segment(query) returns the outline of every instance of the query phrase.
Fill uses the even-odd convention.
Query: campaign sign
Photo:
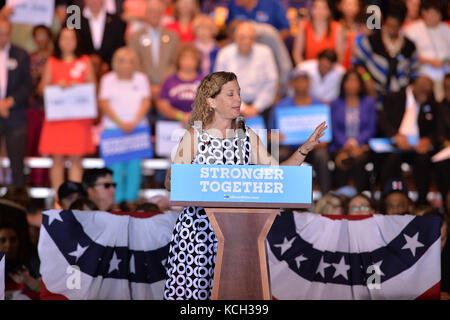
[[[105,162],[105,165],[109,165],[138,159],[151,158],[153,157],[153,151],[151,141],[150,129],[149,126],[141,126],[143,127],[138,127],[132,132],[128,134],[123,133],[121,129],[108,129],[103,132],[100,137],[100,155]]]
[[[264,119],[262,116],[257,116],[253,117],[250,117],[246,118],[246,125],[252,129],[259,137],[266,148],[267,148],[268,143],[267,132],[267,128],[265,124]]]
[[[95,85],[91,83],[87,83],[85,84],[78,84],[64,89],[59,86],[47,86],[44,91],[45,116],[47,121],[75,120],[76,119],[93,119],[97,117],[97,103]]]
[[[155,150],[157,155],[161,157],[172,157],[176,151],[179,143],[181,139],[184,135],[186,131],[184,128],[182,123],[178,121],[174,121],[158,120],[155,125],[156,137]]]
[[[372,151],[376,153],[387,153],[396,152],[400,150],[394,145],[395,143],[395,138],[391,140],[392,139],[386,138],[372,138],[371,140],[370,138],[368,144]],[[418,138],[407,137],[407,142],[412,146],[418,145],[417,144],[419,140]]]
[[[312,166],[270,166],[248,165],[209,165],[187,164],[171,164],[171,202],[175,205],[188,205],[194,202],[199,203],[203,206],[211,207],[215,206],[228,207],[252,206],[257,207],[276,205],[280,208],[287,207],[295,208],[310,207],[312,203]]]
[[[280,139],[280,145],[299,145],[305,142],[311,135],[319,124],[326,121],[329,129],[325,131],[325,135],[321,139],[321,141],[328,142],[332,141],[332,135],[330,109],[328,105],[312,105],[305,107],[300,107],[296,106],[275,108],[274,113],[276,128],[280,128],[280,135],[284,135],[284,139]]]
[[[6,5],[13,8],[13,14],[11,15],[10,20],[12,23],[16,23],[32,25],[39,25],[43,24],[49,27],[51,27],[53,21],[54,11],[54,0],[8,0]]]

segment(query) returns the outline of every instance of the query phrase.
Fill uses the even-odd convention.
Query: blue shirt
[[[262,23],[267,23],[273,26],[278,30],[289,29],[290,27],[289,23],[286,16],[286,10],[282,6],[277,0],[258,0],[258,2],[254,9],[250,12],[243,8],[237,5],[234,0],[230,0],[228,7],[229,12],[228,17],[226,23],[228,24],[234,20],[240,20],[245,21],[250,20]]]

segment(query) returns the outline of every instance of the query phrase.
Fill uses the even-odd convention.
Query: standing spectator
[[[113,181],[112,177],[113,173],[110,169],[104,168],[99,169],[90,169],[86,170],[83,174],[82,183],[85,190],[88,196],[88,199],[92,201],[97,206],[99,210],[104,211],[109,211],[113,210],[114,206],[115,192],[116,185]]]
[[[416,78],[419,66],[416,48],[413,42],[403,35],[400,31],[406,16],[406,6],[399,0],[394,0],[390,4],[388,9],[384,17],[383,24],[381,29],[368,36],[361,35],[356,38],[354,47],[353,58],[353,65],[358,67],[358,71],[362,74],[365,82],[370,82],[374,81],[374,85],[367,86],[374,89],[369,95],[381,97],[389,92],[397,92],[407,87],[412,80]]]
[[[383,110],[380,115],[380,120],[379,125],[383,135],[393,140],[400,152],[389,153],[384,161],[381,173],[381,181],[383,185],[390,178],[401,179],[401,174],[400,166],[403,160],[412,163],[414,177],[419,196],[418,199],[418,204],[426,204],[430,181],[430,150],[434,144],[437,132],[436,128],[438,127],[436,106],[433,97],[433,84],[432,80],[422,75],[410,86],[400,92],[388,94],[385,98]]]
[[[165,3],[161,0],[148,0],[146,8],[145,23],[145,28],[133,33],[128,40],[128,45],[135,50],[138,56],[140,65],[140,70],[146,74],[149,80],[151,87],[151,96],[154,104],[159,96],[162,82],[173,70],[175,61],[175,55],[180,41],[178,35],[171,31],[162,27],[162,19],[165,8]]]
[[[361,192],[369,188],[368,177],[365,166],[369,160],[370,152],[368,145],[368,140],[376,135],[377,114],[375,102],[371,97],[367,96],[362,78],[356,70],[352,69],[345,74],[342,80],[339,98],[335,100],[331,103],[331,118],[332,124],[333,140],[329,147],[329,151],[334,153],[336,166],[335,174],[336,182],[338,188],[347,184],[351,175],[355,181],[356,189]]]
[[[200,51],[201,55],[201,73],[203,77],[210,73],[213,72],[216,58],[219,48],[216,43],[215,38],[218,32],[217,26],[212,18],[208,15],[200,14],[195,19],[193,23],[193,31],[195,39],[195,44]]]
[[[132,132],[137,126],[149,126],[146,116],[151,107],[150,98],[150,88],[147,77],[142,73],[137,71],[137,55],[130,47],[124,47],[117,50],[113,57],[112,63],[113,71],[107,74],[102,78],[99,92],[100,106],[104,114],[103,121],[103,126],[105,130],[117,129],[119,128],[126,134]],[[137,200],[141,182],[141,159],[134,159],[129,161],[112,164],[108,167],[113,171],[113,181],[117,184],[115,195],[115,202],[120,203],[124,202],[129,203],[133,202]]]
[[[174,5],[174,13],[175,21],[166,25],[166,28],[173,31],[179,35],[181,42],[190,42],[194,41],[193,22],[196,16],[200,10],[197,0],[175,0]]]
[[[63,183],[64,177],[65,161],[67,157],[70,161],[71,165],[68,171],[68,179],[80,183],[83,171],[82,164],[82,156],[96,152],[92,137],[92,119],[82,119],[80,120],[73,120],[51,121],[45,120],[40,139],[39,150],[40,154],[47,154],[51,156],[53,161],[53,165],[50,170],[50,175],[51,187],[56,191],[59,186]],[[62,29],[57,37],[54,52],[47,61],[40,85],[40,92],[43,92],[45,87],[51,85],[58,85],[62,88],[66,88],[77,84],[86,83],[95,83],[96,80],[90,60],[87,55],[82,55],[79,46],[78,35],[75,30],[66,27]]]
[[[420,14],[421,0],[401,0],[405,3],[407,10],[407,14],[404,22],[404,26],[406,26],[410,24],[411,23],[415,22],[420,19]]]
[[[439,108],[439,113],[438,117],[439,121],[439,131],[436,151],[440,151],[442,149],[446,147],[450,147],[450,74],[447,74],[444,78],[444,100],[440,103]],[[445,159],[447,160],[440,161],[435,164],[436,172],[436,180],[438,188],[441,194],[444,201],[450,194],[450,159]]]
[[[30,64],[33,87],[33,91],[30,98],[29,107],[27,110],[27,156],[39,156],[38,147],[42,128],[45,117],[43,97],[39,92],[38,88],[47,60],[51,55],[53,51],[52,44],[52,37],[51,30],[47,27],[43,25],[38,25],[33,30],[33,39],[38,50],[30,54]],[[29,181],[30,184],[39,186],[48,184],[48,170],[43,168],[32,168],[30,172]]]
[[[338,0],[337,3],[337,8],[341,16],[339,21],[341,25],[345,43],[344,46],[345,49],[343,55],[342,65],[348,70],[351,66],[351,61],[353,50],[353,46],[356,36],[361,33],[363,29],[363,0]]]
[[[345,72],[345,68],[341,65],[337,63],[337,56],[335,51],[327,49],[320,53],[317,59],[305,61],[298,65],[299,69],[307,72],[311,81],[310,92],[313,98],[321,101],[326,104],[328,104],[338,97],[341,80]]]
[[[195,97],[197,89],[202,79],[202,75],[199,73],[201,60],[200,53],[194,44],[186,43],[181,45],[178,51],[175,62],[176,66],[176,73],[166,79],[163,83],[160,96],[157,103],[157,108],[160,115],[167,119],[172,120],[181,121],[185,126],[187,124]]]
[[[0,18],[0,138],[5,137],[6,143],[6,147],[12,170],[12,183],[16,186],[21,186],[25,185],[24,167],[24,160],[26,149],[26,128],[27,124],[26,111],[28,101],[32,88],[32,82],[30,74],[30,63],[28,54],[23,50],[15,46],[10,43],[11,31],[11,24],[6,20]]]
[[[271,25],[280,31],[280,35],[283,40],[288,39],[290,26],[286,16],[286,9],[276,0],[230,0],[228,6],[228,11],[229,11],[226,23],[228,26],[235,20],[242,21],[248,21],[248,20],[262,23],[266,23]]]
[[[421,10],[421,15],[422,19],[411,23],[404,30],[405,34],[414,42],[418,53],[420,65],[420,73],[426,75],[432,79],[434,83],[434,93],[437,101],[441,101],[443,97],[443,79],[445,74],[444,67],[450,68],[450,27],[442,21],[442,6],[440,0],[425,0]]]
[[[270,48],[263,44],[255,43],[255,31],[251,22],[242,22],[236,27],[234,38],[234,42],[226,46],[219,51],[216,61],[215,71],[227,71],[235,73],[238,78],[241,90],[241,95],[243,103],[241,110],[242,115],[246,117],[252,117],[256,116],[268,108],[273,104],[277,89],[278,79],[278,74],[276,64]]]
[[[310,81],[308,73],[297,68],[290,73],[290,85],[294,91],[294,97],[289,96],[283,99],[273,107],[270,114],[269,125],[270,129],[282,129],[276,127],[274,114],[277,109],[288,107],[296,106],[300,108],[307,108],[312,105],[321,103],[320,101],[312,97],[309,92],[310,86]],[[327,143],[323,142],[316,146],[314,150],[308,154],[305,161],[312,164],[313,168],[317,174],[317,182],[323,195],[327,193],[331,190],[331,174],[328,168],[329,155],[327,149]],[[280,161],[284,161],[299,146],[280,146]],[[284,139],[280,134],[280,140]]]
[[[344,47],[345,43],[344,34],[339,23],[333,20],[330,4],[327,0],[314,0],[311,11],[311,20],[306,20],[301,22],[297,36],[295,40],[292,54],[295,64],[298,64],[305,60],[316,59],[320,53],[327,49],[333,50],[337,52],[338,60],[341,64],[343,60]]]
[[[110,65],[111,63],[112,56],[115,50],[125,45],[124,37],[125,33],[126,25],[117,15],[113,15],[107,12],[104,0],[84,0],[85,7],[84,5],[81,21],[81,27],[78,31],[81,40],[80,45],[82,52],[89,55],[95,54],[101,57],[103,61]]]

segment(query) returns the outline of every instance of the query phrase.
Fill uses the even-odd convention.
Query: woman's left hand
[[[316,145],[320,143],[319,139],[325,134],[324,132],[328,127],[325,121],[318,126],[316,128],[314,132],[308,139],[300,148],[301,148],[302,152],[309,152],[313,150]]]

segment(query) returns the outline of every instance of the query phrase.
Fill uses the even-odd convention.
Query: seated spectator
[[[40,289],[39,258],[36,250],[32,245],[30,240],[28,226],[24,226],[21,222],[11,216],[0,218],[0,252],[4,252],[6,257],[5,270],[5,277],[6,299],[11,300],[18,299],[17,295],[24,291],[32,292],[30,293],[38,298]],[[7,214],[4,210],[1,214]]]
[[[84,197],[80,197],[73,202],[68,209],[71,210],[90,211],[98,211],[99,209],[96,204],[92,201]]]
[[[327,49],[321,52],[316,59],[305,61],[299,64],[298,68],[308,73],[311,81],[310,92],[313,98],[321,101],[326,104],[328,104],[339,96],[339,91],[341,80],[345,72],[345,68],[337,63],[337,57],[335,51]]]
[[[422,75],[410,86],[399,92],[389,94],[385,97],[383,110],[380,115],[379,124],[382,134],[386,137],[392,139],[396,146],[401,151],[389,153],[385,157],[381,172],[381,183],[384,184],[390,178],[400,179],[402,174],[400,167],[402,162],[412,163],[414,178],[419,195],[418,200],[418,204],[426,204],[430,181],[430,150],[435,143],[438,125],[437,118],[437,107],[433,98],[433,84],[432,80]]]
[[[441,101],[443,97],[443,92],[442,88],[443,80],[445,74],[444,70],[445,66],[450,67],[450,27],[442,21],[442,6],[440,0],[425,0],[422,6],[421,13],[422,19],[409,24],[404,30],[405,34],[414,42],[417,49],[420,65],[419,72],[431,78],[435,84],[434,89],[435,97],[437,101]]]
[[[382,96],[389,92],[397,92],[407,87],[413,79],[417,78],[419,63],[416,48],[413,42],[403,35],[400,31],[406,16],[406,6],[399,0],[395,0],[390,3],[386,13],[385,13],[381,30],[377,30],[370,35],[366,36],[362,35],[358,36],[355,41],[353,56],[353,65],[358,67],[358,71],[363,75],[363,79],[370,84],[367,86],[374,89],[368,93],[373,96]]]
[[[193,22],[193,31],[195,40],[195,44],[199,50],[201,54],[201,67],[200,67],[202,76],[205,76],[210,73],[213,72],[216,58],[219,48],[216,43],[215,38],[218,32],[217,26],[216,25],[211,17],[207,15],[201,14],[196,17]]]
[[[80,198],[86,196],[85,191],[83,188],[82,184],[71,181],[65,181],[58,189],[57,194],[58,192],[58,198],[59,204],[63,210],[68,210],[72,203],[79,199]]]
[[[439,151],[445,148],[450,146],[450,74],[447,74],[444,78],[444,97],[443,101],[439,104],[439,114],[438,116],[439,122],[438,139],[436,147],[436,151]],[[446,159],[435,163],[436,175],[436,182],[439,190],[441,194],[443,200],[445,200],[447,195],[450,195],[450,159]]]
[[[346,69],[350,69],[352,57],[354,41],[358,34],[362,33],[363,29],[363,13],[364,7],[363,0],[336,0],[336,6],[340,15],[339,23],[341,24],[344,41],[344,46],[343,44],[344,51],[343,53],[342,64]]]
[[[216,61],[215,71],[226,71],[235,73],[238,77],[241,90],[241,97],[243,102],[241,108],[241,114],[245,117],[253,117],[258,115],[272,105],[274,101],[279,77],[274,57],[269,47],[263,44],[255,43],[255,30],[251,22],[242,22],[236,28],[234,36],[234,42],[226,46],[219,51]]]
[[[77,31],[80,36],[80,46],[82,53],[90,55],[97,55],[110,66],[113,53],[119,48],[125,45],[125,40],[124,40],[126,25],[120,18],[118,15],[114,15],[107,12],[106,4],[104,0],[84,0],[84,7],[82,11],[81,26]]]
[[[198,13],[200,11],[198,1],[196,0],[174,0],[174,15],[175,21],[166,25],[166,28],[173,31],[178,34],[181,42],[190,42],[194,41],[193,24],[195,17]]]
[[[326,0],[314,0],[312,5],[311,14],[311,19],[303,21],[300,24],[299,30],[295,39],[292,54],[296,66],[305,60],[317,59],[320,53],[326,50],[332,50],[337,52],[337,60],[342,64],[343,58],[345,40],[341,25],[333,19],[330,2]]]
[[[122,47],[115,52],[113,57],[112,64],[113,70],[104,76],[101,81],[99,96],[99,105],[104,115],[102,121],[104,130],[115,130],[120,129],[124,134],[128,134],[132,132],[138,127],[142,127],[149,126],[149,122],[146,116],[151,107],[150,98],[150,88],[148,80],[145,74],[137,71],[138,62],[136,53],[130,47]],[[115,203],[128,202],[132,202],[137,200],[142,178],[141,169],[141,157],[108,165],[113,172],[113,179],[116,184]]]
[[[294,91],[294,96],[292,97],[288,96],[276,104],[271,110],[269,124],[270,129],[281,129],[276,127],[274,114],[276,110],[280,108],[296,106],[300,108],[307,108],[312,105],[322,103],[309,94],[310,84],[309,74],[297,68],[290,73],[290,85]],[[329,192],[331,188],[331,174],[328,168],[329,155],[327,149],[327,143],[323,142],[316,146],[314,150],[308,154],[305,161],[312,164],[313,168],[317,174],[317,182],[323,195]],[[289,157],[299,146],[280,146],[280,161],[283,161]],[[280,140],[284,139],[280,134]]]
[[[347,185],[350,177],[354,179],[357,191],[369,190],[369,178],[367,173],[365,167],[370,158],[370,151],[368,145],[369,139],[375,136],[376,131],[377,117],[375,102],[372,98],[367,95],[362,78],[356,70],[352,69],[345,74],[341,83],[341,89],[339,98],[333,101],[330,106],[331,110],[332,133],[333,139],[329,147],[329,151],[333,153],[336,165],[335,176],[336,187]]]
[[[82,182],[88,196],[88,199],[95,203],[99,210],[104,211],[109,211],[113,210],[114,206],[115,192],[116,185],[113,181],[112,177],[113,173],[110,169],[106,168],[100,169],[89,169],[84,172]]]
[[[402,180],[391,179],[384,184],[382,192],[382,213],[388,215],[398,215],[413,214],[414,208],[413,202],[408,196],[408,189],[404,181]]]
[[[348,203],[348,210],[347,214],[350,215],[369,215],[374,213],[374,207],[373,207],[371,199],[365,195],[361,193],[360,193],[350,199]]]
[[[203,76],[199,73],[201,61],[201,56],[199,51],[195,45],[190,43],[185,43],[180,46],[175,60],[176,72],[165,80],[162,86],[160,95],[157,104],[158,113],[165,119],[180,121],[186,126],[190,114],[197,89]]]
[[[324,195],[316,204],[313,210],[314,214],[315,213],[330,215],[344,215],[346,211],[345,209],[345,205],[340,197],[334,194],[330,193]]]
[[[228,16],[226,22],[228,26],[234,21],[252,21],[269,24],[279,30],[281,38],[286,39],[289,35],[289,23],[286,16],[286,12],[282,5],[276,0],[230,0],[228,6]]]

